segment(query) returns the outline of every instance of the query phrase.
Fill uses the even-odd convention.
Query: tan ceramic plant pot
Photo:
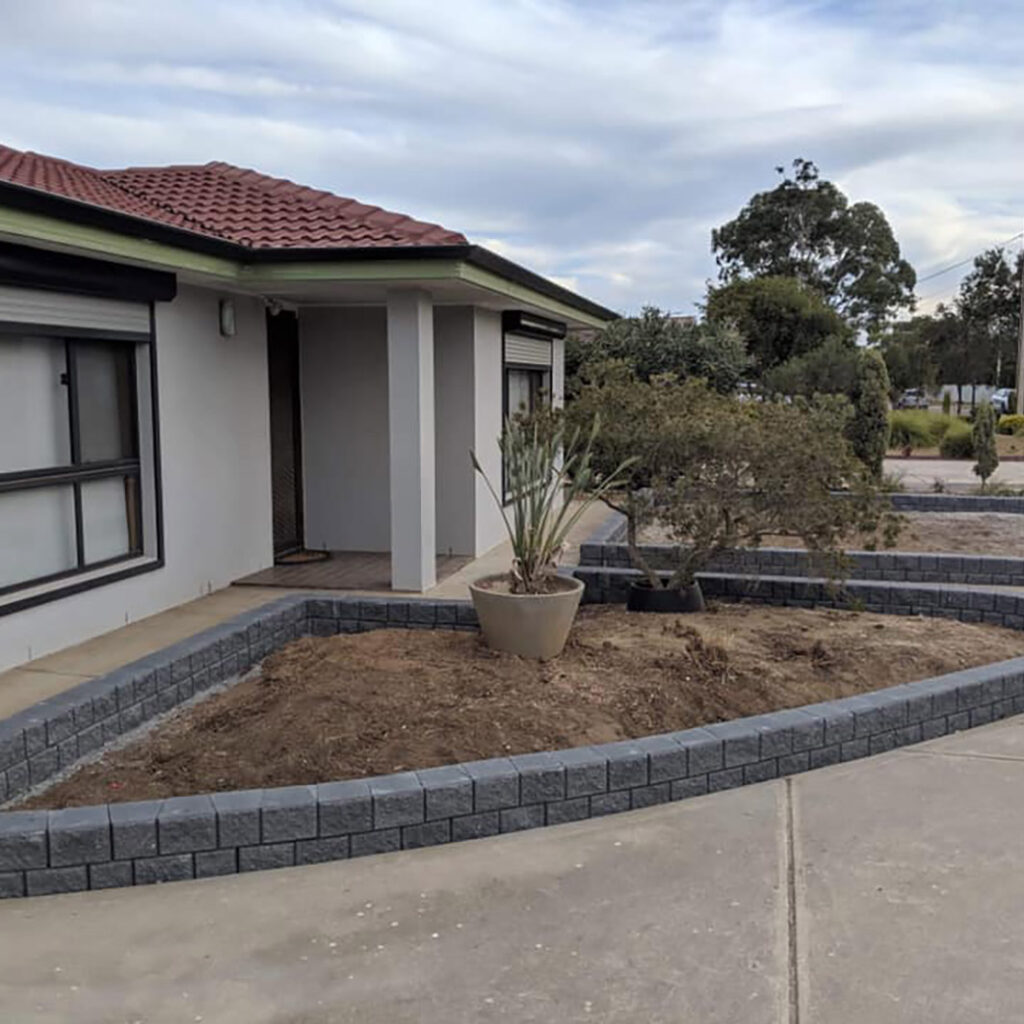
[[[584,587],[582,581],[558,576],[559,590],[551,594],[537,595],[510,594],[501,584],[507,577],[502,574],[481,578],[470,585],[470,591],[482,632],[488,645],[493,649],[526,657],[547,660],[557,656],[563,649],[575,617]]]

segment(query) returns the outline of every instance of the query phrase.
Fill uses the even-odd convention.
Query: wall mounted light
[[[236,333],[236,327],[235,306],[232,299],[221,299],[219,303],[219,326],[220,334],[225,337],[233,337]]]

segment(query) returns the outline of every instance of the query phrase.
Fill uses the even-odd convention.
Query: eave
[[[527,303],[558,317],[598,328],[619,315],[478,245],[284,249],[248,247],[23,186],[0,182],[0,235],[13,241],[77,253],[103,256],[130,263],[196,275],[231,288],[251,289],[298,281],[462,281],[506,298],[512,303]]]

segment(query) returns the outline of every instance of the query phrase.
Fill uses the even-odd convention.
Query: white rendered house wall
[[[272,562],[271,498],[265,320],[262,301],[236,295],[237,332],[231,338],[219,334],[218,303],[221,293],[183,285],[176,299],[155,306],[165,567],[0,617],[0,670],[99,635],[219,588]]]

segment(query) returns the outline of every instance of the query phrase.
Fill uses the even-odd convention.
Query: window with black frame
[[[528,414],[541,407],[542,403],[550,402],[551,392],[551,373],[549,368],[506,366],[506,417],[518,413]]]
[[[139,434],[140,351],[144,361],[142,377],[148,374],[148,346],[115,339],[50,336],[40,333],[0,333],[0,594],[130,559],[143,553],[142,476]]]
[[[503,422],[515,414],[529,414],[551,402],[551,367],[505,365],[504,372],[505,376],[503,392],[504,396]],[[509,497],[504,462],[502,468],[502,487],[504,500]]]

